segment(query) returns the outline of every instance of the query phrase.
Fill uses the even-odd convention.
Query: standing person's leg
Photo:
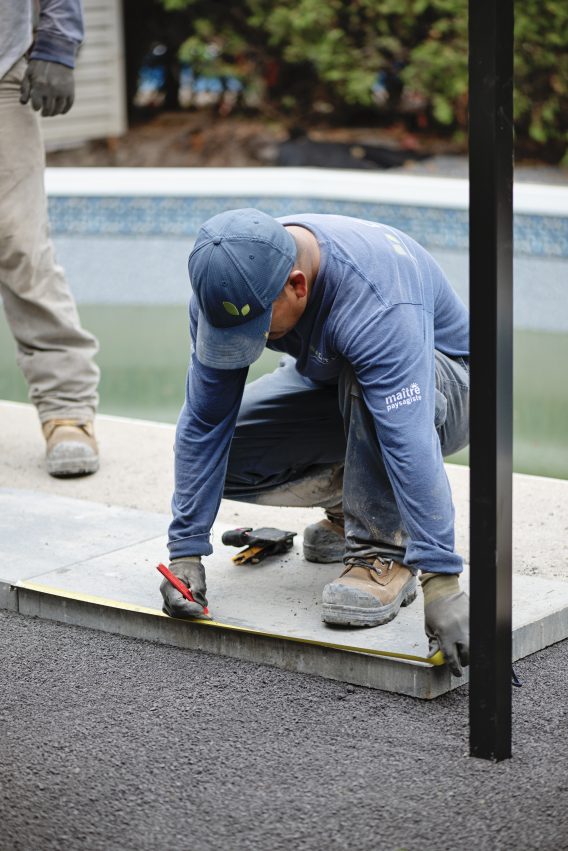
[[[30,400],[36,406],[47,442],[48,471],[54,475],[81,475],[94,472],[98,467],[98,455],[92,423],[98,402],[97,389],[100,372],[93,359],[99,347],[94,337],[82,329],[75,305],[62,270],[56,263],[48,229],[47,206],[43,182],[45,160],[38,118],[29,104],[19,104],[20,86],[25,70],[25,60],[20,60],[0,81],[0,290],[7,319],[17,344],[17,360],[29,386]]]
[[[246,386],[230,452],[224,494],[225,498],[266,505],[303,507],[320,506],[330,510],[341,501],[345,440],[343,423],[337,401],[337,387],[319,386],[299,374],[291,357],[285,356],[277,369]]]
[[[404,566],[407,539],[391,484],[387,474],[373,420],[365,405],[360,388],[351,369],[347,367],[341,378],[339,394],[347,435],[343,498],[346,550],[344,559],[346,567],[339,579],[324,588],[324,620],[336,624],[369,626],[384,623],[396,616],[400,607],[412,601],[416,595],[416,582],[410,570]],[[469,376],[467,364],[463,359],[452,359],[436,351],[436,390],[435,423],[444,455],[452,454],[468,444],[468,414]]]

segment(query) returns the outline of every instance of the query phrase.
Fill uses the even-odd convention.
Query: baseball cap
[[[250,365],[260,357],[266,345],[272,316],[272,304],[284,287],[296,258],[296,246],[292,235],[271,216],[252,208],[225,211],[209,219],[200,229],[188,262],[190,281],[199,308],[196,353],[200,362],[207,366],[223,369],[235,369]]]

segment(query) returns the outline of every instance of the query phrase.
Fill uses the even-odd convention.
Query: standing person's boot
[[[322,618],[325,623],[346,626],[376,626],[384,624],[395,618],[401,606],[408,606],[417,596],[417,579],[410,569],[395,561],[379,557],[371,556],[362,558],[355,557],[348,559],[345,569],[338,579],[326,585],[323,590]]]
[[[70,419],[55,419],[42,423],[42,429],[46,442],[46,457],[48,473],[55,477],[78,477],[91,474],[98,470],[99,464],[98,448],[95,438],[93,425],[91,421],[84,422]]]
[[[326,510],[326,518],[305,528],[303,538],[303,546],[304,558],[310,562],[325,563],[342,562],[345,551],[345,537],[344,516],[341,508]]]

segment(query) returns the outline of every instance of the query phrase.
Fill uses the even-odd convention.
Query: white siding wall
[[[77,142],[121,135],[126,129],[124,50],[122,23],[122,0],[83,0],[85,23],[85,39],[77,60],[75,79],[76,88],[74,105],[67,115],[42,119],[43,132],[47,150]]]

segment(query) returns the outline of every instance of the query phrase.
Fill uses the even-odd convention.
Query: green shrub
[[[179,57],[216,75],[236,74],[259,93],[263,107],[304,119],[322,104],[340,119],[354,108],[392,114],[406,111],[411,101],[422,114],[424,122],[463,136],[467,129],[467,0],[278,0],[245,0],[231,4],[215,0],[160,0],[167,10],[187,10],[188,38],[182,46]],[[567,139],[568,91],[568,3],[564,0],[526,0],[515,7],[515,118],[517,141],[538,152],[547,146],[563,156]],[[383,81],[383,98],[376,101],[377,80]],[[213,42],[215,56],[206,50]]]

